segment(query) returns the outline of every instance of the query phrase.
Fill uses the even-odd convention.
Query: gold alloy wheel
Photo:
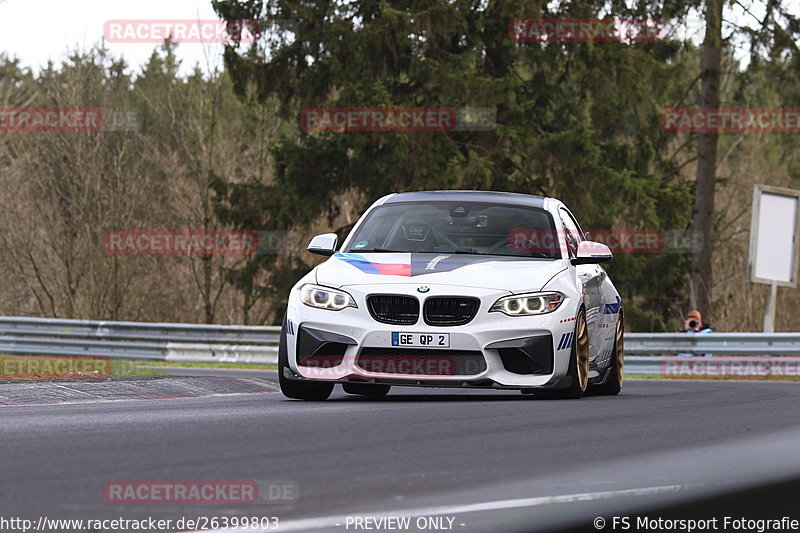
[[[576,359],[578,384],[581,391],[586,391],[588,384],[589,358],[589,345],[587,329],[585,317],[585,312],[580,313],[576,326]]]
[[[617,368],[617,377],[620,387],[622,386],[624,378],[624,337],[623,333],[624,329],[622,315],[617,324],[615,335],[615,343],[616,353],[615,353]]]

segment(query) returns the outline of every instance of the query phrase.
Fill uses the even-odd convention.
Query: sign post
[[[800,191],[756,184],[754,188],[750,238],[749,269],[751,282],[768,284],[767,304],[765,309],[764,332],[774,332],[777,295],[777,286],[796,287],[798,258],[797,239],[800,229],[800,218],[797,211],[800,206]]]

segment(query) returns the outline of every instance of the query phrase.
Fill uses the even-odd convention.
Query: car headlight
[[[501,298],[494,303],[488,312],[501,312],[509,316],[526,316],[544,314],[555,311],[565,299],[564,295],[558,292],[548,292],[544,293],[534,293],[510,296]]]
[[[337,311],[349,307],[358,307],[351,295],[343,291],[321,286],[310,284],[306,284],[301,289],[301,301],[305,304],[312,307]]]

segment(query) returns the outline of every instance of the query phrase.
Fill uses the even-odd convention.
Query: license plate
[[[440,334],[396,332],[392,332],[391,337],[391,346],[420,347],[448,348],[450,345],[450,338],[449,334]]]

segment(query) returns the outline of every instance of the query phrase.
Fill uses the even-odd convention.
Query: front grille
[[[479,374],[487,369],[485,358],[481,351],[457,350],[435,350],[400,348],[364,348],[357,357],[356,365],[368,372],[404,375],[432,375],[455,376],[467,376]]]
[[[415,297],[396,295],[372,295],[367,298],[367,306],[371,315],[376,321],[389,324],[406,325],[414,324],[418,321],[420,309],[419,301]]]
[[[467,324],[475,317],[480,306],[480,300],[476,298],[462,297],[431,297],[426,300],[424,306],[424,320],[428,325],[437,326],[455,326]]]

